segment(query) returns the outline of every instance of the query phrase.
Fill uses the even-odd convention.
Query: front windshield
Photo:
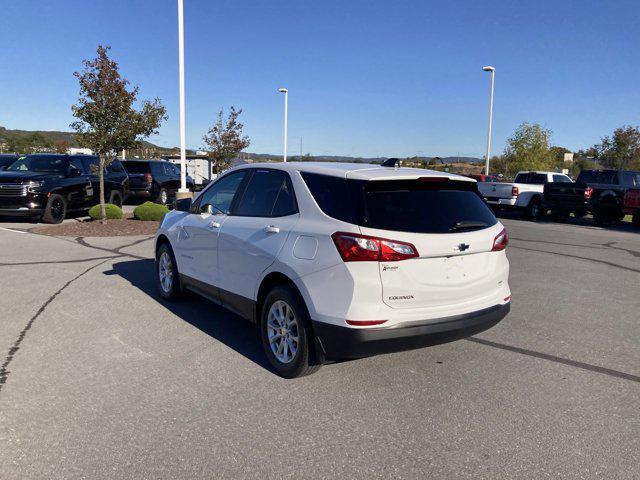
[[[6,168],[6,171],[27,171],[43,173],[50,173],[63,174],[65,170],[66,164],[65,159],[61,157],[49,156],[28,155],[20,158]]]

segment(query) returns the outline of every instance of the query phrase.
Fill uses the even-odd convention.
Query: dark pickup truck
[[[34,154],[21,157],[0,172],[0,216],[25,216],[42,219],[46,223],[61,223],[69,212],[85,211],[99,202],[99,180],[94,168],[98,163],[98,157],[86,155],[42,154]],[[128,177],[120,162],[116,160],[105,171],[105,197],[108,202],[120,205],[128,194]]]
[[[640,172],[615,170],[584,170],[579,175],[574,184],[561,183],[550,183],[545,185],[543,197],[543,208],[550,211],[555,220],[565,221],[572,212],[576,217],[581,217],[587,214],[592,214],[596,224],[605,225],[619,221],[624,217],[623,206],[623,200],[627,190],[640,187]]]

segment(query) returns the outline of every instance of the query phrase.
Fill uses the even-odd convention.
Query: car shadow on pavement
[[[174,302],[165,301],[159,294],[155,283],[154,262],[151,258],[142,260],[123,261],[113,264],[112,270],[105,272],[105,275],[118,275],[149,296],[152,301],[160,303],[175,315],[198,329],[202,332],[221,342],[260,366],[272,372],[264,353],[259,338],[256,327],[248,321],[205,299],[189,292],[185,292],[185,298]]]

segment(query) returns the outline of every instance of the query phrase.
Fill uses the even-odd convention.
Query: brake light
[[[512,197],[517,197],[519,194],[519,188],[516,186],[512,186]]]
[[[592,196],[594,191],[592,187],[586,187],[584,191],[584,198],[587,200],[591,199]]]
[[[509,237],[507,232],[505,228],[495,237],[494,241],[492,251],[501,251],[505,249],[508,244],[509,240]]]
[[[151,184],[153,182],[153,178],[151,174],[149,173],[145,173],[144,177],[147,184]]]
[[[413,245],[409,243],[352,233],[342,232],[335,232],[332,237],[338,251],[345,262],[358,261],[399,261],[417,257],[419,256],[417,249]]]
[[[382,324],[386,322],[388,320],[345,320],[348,325],[355,326],[373,326]]]

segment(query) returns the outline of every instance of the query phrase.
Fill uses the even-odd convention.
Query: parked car
[[[632,216],[632,221],[635,226],[640,227],[640,188],[635,188],[627,190],[624,197],[623,208],[624,213]]]
[[[471,178],[477,181],[478,182],[499,182],[502,180],[498,177],[493,175],[477,174],[468,174],[466,175],[462,175]]]
[[[0,216],[27,216],[41,219],[46,223],[61,223],[68,213],[86,210],[99,202],[99,182],[95,168],[98,164],[98,157],[85,155],[43,154],[34,154],[21,157],[0,173]],[[105,197],[111,203],[121,205],[128,192],[128,176],[117,159],[105,172]]]
[[[591,213],[596,224],[605,225],[619,221],[624,217],[623,204],[625,193],[631,188],[640,187],[640,172],[609,170],[584,170],[579,175],[575,183],[570,185],[556,184],[546,185],[543,198],[544,208],[550,210],[553,217],[560,221],[565,221],[572,212],[577,218]]]
[[[130,197],[136,199],[147,199],[164,205],[173,201],[181,183],[181,177],[179,167],[167,161],[159,160],[124,160],[122,163],[129,176],[130,182]],[[191,177],[187,177],[187,189],[194,191],[194,183]]]
[[[538,219],[545,213],[542,207],[542,200],[544,187],[546,184],[555,182],[562,184],[572,183],[572,179],[562,173],[540,171],[518,172],[513,183],[478,183],[478,189],[489,204],[497,208],[501,208],[509,210],[519,210],[525,213],[529,218]]]
[[[19,158],[19,155],[15,154],[0,154],[0,170],[3,170],[14,162]]]
[[[156,237],[156,270],[159,293],[166,299],[176,299],[186,288],[222,305],[257,324],[266,356],[277,373],[287,378],[309,373],[326,360],[358,357],[426,346],[475,334],[497,324],[509,312],[511,295],[508,283],[509,264],[505,252],[509,235],[478,193],[475,180],[430,170],[351,164],[292,162],[244,165],[228,171],[194,198],[177,201],[175,209],[164,217]]]

